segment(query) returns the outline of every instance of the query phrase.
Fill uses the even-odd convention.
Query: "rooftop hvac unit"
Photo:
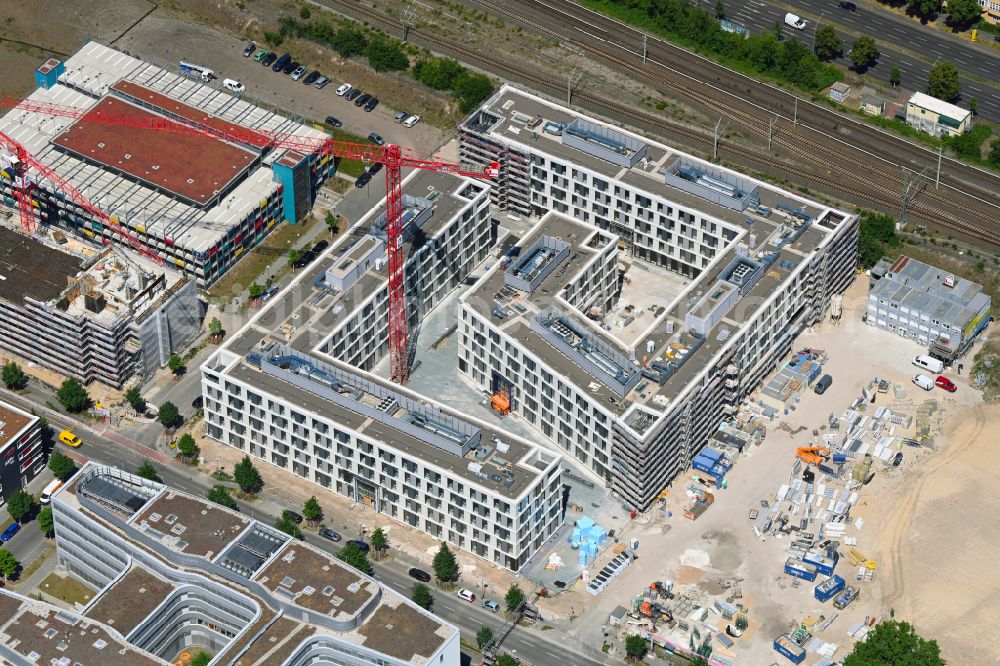
[[[476,475],[480,475],[482,471],[482,467],[479,463],[471,462],[468,465],[468,470],[472,473]]]
[[[508,444],[497,439],[496,444],[496,448],[497,452],[501,453],[505,453],[509,452],[510,448],[509,444]]]

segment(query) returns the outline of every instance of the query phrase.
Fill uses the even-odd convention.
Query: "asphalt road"
[[[491,613],[480,606],[480,599],[471,605],[451,593],[435,590],[433,612],[459,628],[462,634],[471,641],[482,626],[490,626],[498,635],[504,625],[503,615]],[[557,641],[554,630],[543,637],[538,629],[516,628],[502,647],[534,665],[558,663],[569,658],[565,645]],[[107,439],[88,433],[81,435],[85,444],[77,451],[88,458],[133,471],[145,460],[142,456]],[[415,581],[406,574],[412,566],[430,571],[429,563],[418,562],[398,554],[392,561],[375,564],[376,578],[402,595],[408,597]],[[197,496],[203,496],[215,482],[208,476],[183,465],[155,465],[165,484]],[[8,546],[25,567],[41,552],[46,543],[33,520],[25,525]],[[250,506],[238,502],[242,511],[263,522],[273,523],[280,510],[276,506],[269,509],[260,502]],[[598,652],[590,655],[571,654],[572,664],[582,666],[595,666],[608,663]],[[49,423],[54,430],[69,429],[79,433],[85,432],[74,420],[67,417],[49,417]],[[309,543],[333,555],[340,547],[309,532],[305,538]],[[33,405],[16,394],[1,391],[3,399],[29,410]],[[346,525],[330,525],[344,535],[351,535]],[[496,594],[487,597],[500,600]]]
[[[901,71],[901,87],[924,92],[930,67],[938,60],[951,60],[959,69],[962,95],[958,103],[966,107],[970,98],[976,97],[979,115],[996,122],[1000,119],[1000,56],[993,49],[975,46],[886,12],[859,4],[856,13],[840,9],[836,0],[784,0],[781,6],[759,0],[726,3],[727,18],[756,32],[771,30],[775,23],[782,23],[789,6],[808,23],[802,32],[783,24],[783,31],[786,36],[794,36],[812,46],[817,23],[834,25],[844,43],[845,55],[854,39],[863,34],[871,35],[879,45],[881,59],[866,72],[873,77],[887,83],[893,66]],[[845,66],[852,65],[845,56],[836,61]]]

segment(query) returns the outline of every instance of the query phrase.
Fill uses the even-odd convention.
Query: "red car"
[[[938,376],[935,381],[936,386],[943,389],[948,392],[953,393],[957,390],[957,386],[949,379],[943,376]]]

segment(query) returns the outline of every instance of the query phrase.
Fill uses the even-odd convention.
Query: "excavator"
[[[832,458],[832,462],[837,463],[843,463],[847,461],[847,457],[843,454],[833,454],[831,457],[831,453],[828,448],[821,446],[811,446],[809,447],[799,447],[796,452],[796,456],[804,462],[811,465],[820,465]]]

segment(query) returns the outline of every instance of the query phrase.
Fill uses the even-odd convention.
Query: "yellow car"
[[[64,430],[59,435],[59,441],[71,447],[76,448],[81,446],[82,440],[77,436],[68,430]]]

